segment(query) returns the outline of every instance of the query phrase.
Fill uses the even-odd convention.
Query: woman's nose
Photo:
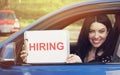
[[[94,37],[97,38],[99,37],[99,34],[96,32]]]

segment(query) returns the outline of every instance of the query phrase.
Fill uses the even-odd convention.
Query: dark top
[[[106,55],[104,56],[99,56],[94,59],[96,60],[93,60],[87,63],[108,63],[112,61],[112,55]]]

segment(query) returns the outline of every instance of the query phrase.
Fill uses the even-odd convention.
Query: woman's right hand
[[[77,55],[73,54],[72,54],[68,55],[68,56],[66,60],[66,63],[82,63],[82,62],[81,58]]]
[[[27,60],[27,55],[28,55],[26,50],[24,46],[24,44],[21,52],[20,55],[21,59],[22,57],[23,62],[26,62]]]

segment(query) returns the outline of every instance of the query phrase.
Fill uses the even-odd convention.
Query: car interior
[[[117,43],[114,45],[116,45],[114,51],[113,57],[112,61],[115,63],[119,63],[120,61],[120,15],[118,14],[117,13],[115,17],[116,19],[114,30],[114,34],[116,34],[114,37],[114,39],[118,39],[114,41]]]

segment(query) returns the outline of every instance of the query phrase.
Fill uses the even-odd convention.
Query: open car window
[[[71,43],[70,50],[71,50],[71,53],[75,53],[75,52],[78,49],[74,47],[77,47],[78,37],[79,37],[81,31],[81,28],[82,28],[83,24],[86,17],[80,19],[76,21],[64,28],[64,30],[69,30],[70,33],[70,43]],[[113,37],[112,37],[114,40],[111,42],[113,46],[114,45],[113,47],[113,50],[115,48],[115,45],[118,37],[118,34],[117,35],[115,30],[118,30],[116,29],[116,25],[115,22],[116,22],[115,16],[116,14],[106,14],[110,20],[110,21],[112,25],[112,31],[111,33]],[[74,33],[74,32],[77,32],[77,33]],[[75,28],[77,28],[75,29]],[[100,14],[101,15],[101,14]],[[88,17],[88,16],[87,16]],[[72,29],[73,29],[73,30]],[[114,38],[115,38],[115,39]],[[109,43],[110,43],[110,42]],[[114,43],[113,43],[114,42]]]
[[[70,35],[70,42],[72,43],[73,42],[77,42],[81,29],[82,26],[84,21],[84,17],[83,19],[81,19],[69,25],[62,30],[68,30]]]
[[[62,29],[64,30],[68,30],[70,34],[70,42],[72,43],[73,42],[77,42],[78,41],[78,37],[79,35],[84,22],[85,18],[83,18],[81,19],[76,21],[72,23],[64,28]],[[107,14],[107,15],[109,18],[111,22],[113,28],[114,28],[115,20],[115,14]]]
[[[75,21],[74,22],[64,27],[63,30],[68,30],[70,35],[70,51],[71,51],[70,53],[75,53],[77,49],[76,47],[77,47],[78,38],[81,32],[81,28],[82,28],[84,21],[86,17],[84,17],[76,21]],[[2,52],[1,52],[2,54],[1,55],[3,55],[4,54],[4,56],[8,54],[4,54],[4,51],[6,51],[5,48],[8,48],[10,50],[10,47],[12,47],[11,50],[13,52],[13,55],[8,56],[7,58],[9,57],[12,57],[11,60],[14,61],[13,59],[17,58],[18,61],[18,58],[19,58],[20,51],[19,52],[17,52],[18,54],[15,53],[14,55],[14,49],[15,49],[15,45],[14,45],[10,43],[10,44],[6,45],[2,50]],[[110,21],[111,21],[113,29],[115,25],[115,14],[107,14],[108,17],[109,17]],[[22,62],[20,62],[19,64],[22,64]],[[19,61],[22,61],[22,60],[19,60]],[[18,41],[20,41],[19,39]],[[11,44],[11,46],[9,46]],[[7,52],[5,52],[5,53],[7,53]],[[20,44],[23,45],[23,44]],[[15,42],[14,42],[15,43]],[[8,47],[9,47],[9,48]],[[3,50],[4,50],[4,51]],[[13,56],[14,56],[14,57]],[[15,61],[16,61],[16,60]]]
[[[14,53],[13,54],[15,53],[15,66],[17,64],[23,64],[23,63],[20,57],[20,53],[22,49],[24,42],[24,32],[28,30],[63,30],[61,29],[66,30],[68,30],[70,33],[70,49],[71,53],[75,53],[76,47],[76,45],[78,41],[78,37],[80,34],[82,26],[84,22],[84,20],[85,18],[90,16],[95,15],[107,14],[109,18],[111,21],[113,30],[117,30],[116,27],[115,21],[116,23],[115,15],[119,13],[120,12],[119,3],[120,2],[112,3],[114,2],[110,3],[108,1],[108,4],[103,4],[105,3],[98,4],[100,3],[93,5],[95,4],[89,4],[88,2],[88,5],[82,6],[80,5],[82,4],[72,5],[72,7],[66,7],[65,9],[61,9],[58,11],[56,11],[56,12],[46,16],[41,19],[39,19],[35,22],[31,24],[27,27],[14,34],[9,37],[7,37],[1,41],[0,40],[0,57],[1,57],[6,54],[4,54],[3,54],[5,50],[5,53],[8,51],[6,50],[10,50]],[[115,40],[112,41],[114,41],[114,45],[116,45],[117,40],[118,36],[118,34],[115,34],[116,33],[114,31],[113,36],[114,38],[114,35],[116,35],[117,35]],[[4,63],[2,59],[0,58],[0,62],[1,61]],[[14,55],[12,56],[10,57],[13,57]],[[103,7],[100,6],[102,5]],[[1,37],[0,39],[1,40]]]

